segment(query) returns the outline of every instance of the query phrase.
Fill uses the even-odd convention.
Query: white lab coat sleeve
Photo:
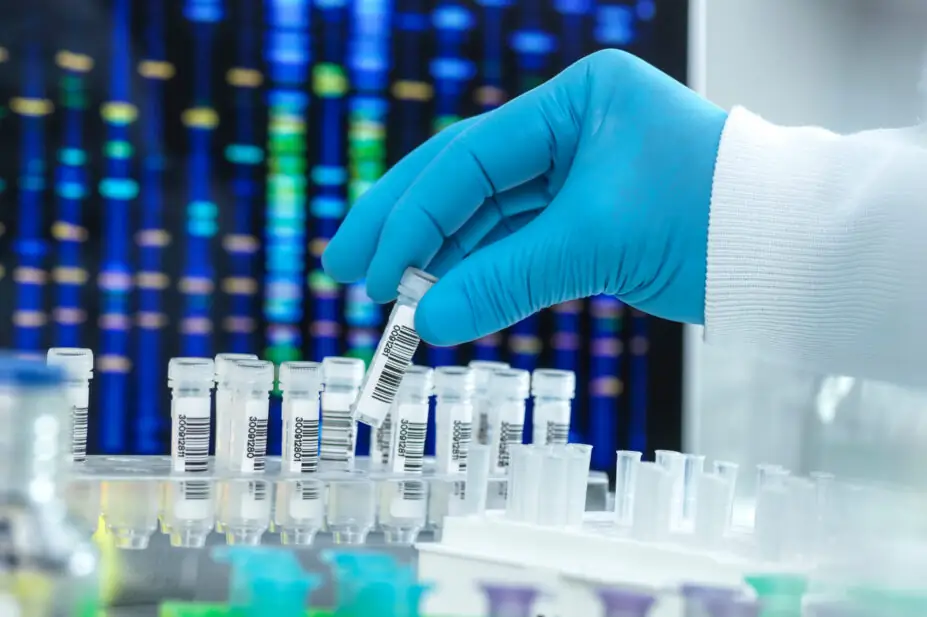
[[[728,118],[720,144],[712,190],[708,239],[705,319],[705,340],[710,344],[747,349],[769,359],[821,372],[888,380],[913,385],[927,384],[927,148],[897,131],[877,131],[841,136],[820,128],[776,126],[743,109],[735,108]]]

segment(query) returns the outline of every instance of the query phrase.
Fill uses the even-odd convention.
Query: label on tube
[[[233,432],[239,434],[231,436],[233,441],[238,446],[232,466],[236,470],[244,473],[263,472],[265,468],[268,428],[268,401],[263,399],[259,400],[249,399],[241,402],[244,412],[237,423],[233,422],[232,426]]]
[[[322,393],[322,415],[320,457],[322,461],[333,463],[346,468],[353,466],[355,442],[355,423],[350,409],[354,399],[354,394],[327,391]]]
[[[493,445],[492,452],[492,473],[504,473],[509,464],[510,454],[510,445],[522,444],[525,413],[524,401],[503,401],[496,404],[494,412],[498,428],[491,436]]]
[[[375,434],[371,437],[369,455],[371,465],[385,467],[389,465],[389,457],[391,445],[391,437],[392,411],[384,419],[383,423],[375,430]]]
[[[414,318],[415,312],[412,307],[397,304],[391,313],[389,321],[375,353],[361,388],[361,392],[357,402],[358,420],[377,428],[389,412],[397,393],[404,375],[420,342],[420,338],[414,328]]]
[[[208,457],[210,430],[210,410],[211,404],[210,397],[177,397],[172,400],[172,469],[176,472],[205,472],[208,468]]]
[[[532,433],[532,443],[540,445],[550,445],[567,444],[569,435],[571,410],[570,401],[543,401],[535,399]]]
[[[471,403],[449,403],[439,402],[437,432],[436,459],[437,473],[449,474],[466,472],[466,464],[472,433],[472,425],[473,409]]]
[[[318,470],[319,456],[320,422],[319,403],[318,398],[285,399],[283,413],[284,419],[284,460],[288,471],[292,473],[312,473]]]

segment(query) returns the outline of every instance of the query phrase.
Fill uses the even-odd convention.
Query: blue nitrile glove
[[[493,111],[451,126],[405,157],[356,203],[322,256],[324,267],[335,280],[346,283],[366,278],[368,297],[379,303],[393,299],[403,271],[408,266],[420,267],[441,278],[418,305],[416,327],[426,341],[442,346],[465,342],[502,329],[541,309],[568,300],[606,293],[655,316],[699,324],[704,318],[708,213],[715,159],[726,113],[642,60],[617,50],[606,50],[579,61],[548,82]]]

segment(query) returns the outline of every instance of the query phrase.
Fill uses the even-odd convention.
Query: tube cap
[[[322,364],[316,362],[302,361],[288,361],[280,364],[278,379],[280,389],[285,392],[298,392],[319,393],[323,388]]]
[[[364,378],[365,364],[361,359],[344,357],[328,357],[323,359],[322,364],[323,378],[325,385],[340,385],[350,387],[359,387]]]
[[[51,348],[47,353],[47,365],[61,367],[68,376],[74,379],[85,379],[89,380],[93,378],[94,358],[92,350],[80,348]]]
[[[257,360],[242,360],[231,365],[229,376],[229,380],[233,387],[247,386],[259,390],[264,390],[269,391],[273,389],[275,374],[274,365],[271,361]]]
[[[437,282],[436,278],[421,270],[409,267],[405,270],[402,276],[398,289],[399,296],[400,295],[416,301],[420,300],[425,293]]]
[[[484,392],[488,390],[490,377],[495,370],[509,369],[510,365],[504,362],[475,360],[470,362],[469,367],[474,371],[474,389],[478,392]]]
[[[456,366],[443,366],[435,369],[434,380],[434,386],[435,394],[440,395],[449,394],[466,396],[472,394],[474,387],[474,370],[468,367]]]
[[[530,386],[530,372],[520,369],[501,369],[492,373],[488,390],[495,396],[507,396],[513,398],[524,399],[528,397]]]
[[[257,360],[258,356],[254,354],[232,353],[221,353],[216,355],[215,360],[215,380],[217,383],[222,382],[228,379],[231,366],[238,361],[247,360]]]
[[[574,398],[576,382],[576,377],[574,371],[551,369],[536,369],[532,375],[532,394],[536,397],[566,398],[570,399]]]
[[[403,376],[401,381],[399,391],[405,393],[412,393],[427,397],[432,395],[434,386],[434,370],[429,367],[414,365],[410,365]]]
[[[213,382],[215,374],[215,361],[209,358],[179,357],[170,359],[168,367],[168,375],[169,385],[174,382]]]
[[[63,370],[56,366],[48,366],[40,362],[20,359],[12,357],[1,357],[0,362],[0,386],[7,387],[47,387],[58,386],[62,384],[65,376]]]

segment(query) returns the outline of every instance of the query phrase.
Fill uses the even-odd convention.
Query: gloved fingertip
[[[332,240],[322,253],[321,258],[321,264],[325,272],[338,283],[347,284],[355,282],[364,276],[363,268],[356,256],[348,251],[342,250],[341,243]]]
[[[442,347],[456,345],[474,340],[480,336],[473,327],[473,316],[467,313],[468,301],[452,288],[444,287],[439,284],[425,294],[417,307],[415,319],[415,327],[422,339],[432,345]]]
[[[369,299],[375,303],[384,304],[395,300],[397,296],[397,285],[387,281],[382,277],[368,274],[366,281],[366,293]]]

